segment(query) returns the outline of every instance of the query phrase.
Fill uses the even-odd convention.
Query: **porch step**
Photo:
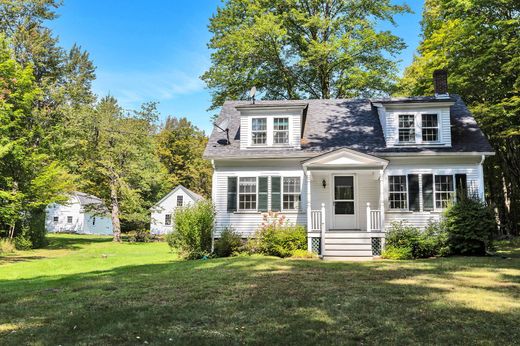
[[[368,257],[372,257],[372,251],[370,248],[369,250],[365,249],[356,249],[346,248],[339,250],[329,250],[326,245],[325,248],[325,256],[334,256],[347,257],[351,256],[356,257],[361,257],[365,256]]]
[[[341,231],[328,231],[326,232],[325,233],[325,239],[332,239],[336,238],[345,239],[358,239],[365,238],[370,239],[373,235],[369,232],[361,231],[347,231],[349,232]]]
[[[324,260],[331,261],[369,261],[373,260],[373,257],[371,256],[327,256],[327,255],[323,257]]]
[[[367,244],[371,245],[371,239],[370,237],[362,238],[330,238],[326,236],[325,239],[325,245],[332,244],[340,244],[344,245],[351,244]]]
[[[325,242],[325,247],[326,253],[330,253],[332,251],[342,251],[347,250],[358,251],[363,250],[372,252],[371,251],[372,249],[371,244],[332,244]]]

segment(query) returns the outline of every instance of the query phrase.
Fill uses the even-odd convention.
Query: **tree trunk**
[[[119,204],[118,199],[117,182],[115,178],[112,178],[110,182],[111,204],[111,216],[113,227],[113,242],[121,242],[121,231],[119,215]]]

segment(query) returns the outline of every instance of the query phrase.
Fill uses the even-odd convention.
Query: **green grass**
[[[520,339],[520,245],[513,243],[501,244],[501,256],[484,258],[452,258],[416,261],[330,262],[315,260],[285,260],[268,257],[241,257],[200,261],[179,261],[164,243],[136,244],[114,244],[107,238],[100,237],[55,235],[50,237],[51,246],[46,249],[19,253],[14,256],[0,257],[0,345],[40,344],[59,345],[84,344],[226,344],[424,344],[515,344]]]

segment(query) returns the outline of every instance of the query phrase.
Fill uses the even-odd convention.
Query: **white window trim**
[[[433,174],[433,181],[434,201],[434,210],[437,212],[441,212],[447,209],[445,208],[438,208],[437,205],[437,192],[442,193],[446,192],[444,191],[437,191],[436,186],[436,177],[439,176],[451,176],[452,178],[453,191],[451,191],[455,201],[456,195],[456,184],[455,175],[460,173],[453,173],[451,174]]]
[[[290,128],[291,130],[290,121],[290,117],[288,116],[274,116],[273,119],[273,146],[286,146],[290,144]],[[275,119],[287,119],[287,130],[275,130],[274,125]],[[287,133],[287,142],[285,143],[275,143],[275,132],[282,132]]]
[[[302,178],[298,176],[281,176],[281,201],[280,199],[281,207],[281,211],[283,212],[287,211],[288,212],[293,212],[301,210],[301,204],[302,184]],[[285,209],[284,206],[284,196],[286,193],[284,183],[284,179],[286,179],[287,178],[297,178],[300,180],[299,185],[300,191],[299,193],[287,192],[288,195],[299,195],[300,197],[298,205],[298,208],[292,209]]]
[[[236,207],[237,212],[241,213],[246,212],[258,212],[258,182],[259,176],[254,176],[248,175],[250,176],[238,176],[237,179],[237,209]],[[254,178],[256,179],[255,184],[256,200],[255,205],[255,209],[241,209],[240,206],[240,194],[241,196],[240,189],[240,179],[242,179],[243,178]],[[250,194],[252,193],[248,193],[246,194]],[[246,193],[241,193],[244,194]]]
[[[420,112],[419,116],[420,118],[420,122],[419,127],[420,125],[420,131],[421,143],[424,144],[437,144],[441,143],[441,139],[440,118],[440,113],[436,112]],[[437,119],[437,126],[435,127],[423,127],[422,122],[423,115],[436,115]],[[437,129],[437,140],[435,141],[427,141],[423,140],[423,136],[422,131],[424,129]]]
[[[410,211],[409,205],[409,201],[408,190],[409,192],[408,183],[409,185],[408,178],[408,174],[414,174],[412,173],[401,173],[399,174],[390,174],[389,173],[388,178],[396,176],[404,176],[406,181],[405,188],[405,196],[406,208],[392,208],[391,206],[390,193],[401,193],[403,192],[398,192],[390,191],[390,183],[388,180],[388,207],[390,211],[397,211],[406,212]]]
[[[402,145],[414,145],[418,144],[417,131],[417,115],[414,111],[414,113],[408,112],[399,112],[397,115],[397,143],[401,144]],[[400,117],[402,116],[412,116],[414,121],[414,128],[413,126],[414,132],[414,141],[400,141],[399,137],[399,133],[401,129],[410,129],[408,128],[401,128],[400,125]]]
[[[250,127],[250,131],[249,142],[251,146],[258,147],[264,147],[269,145],[269,118],[265,116],[258,116],[254,117],[251,117],[249,125]],[[253,125],[252,127],[253,120],[257,120],[255,119],[265,119],[266,125],[266,127],[265,131],[259,131],[253,130]],[[253,134],[256,133],[261,133],[263,132],[267,133],[266,134],[266,143],[262,144],[253,143]]]
[[[167,226],[171,226],[172,224],[172,214],[165,214],[164,221],[164,225]],[[167,223],[167,219],[168,215],[170,219],[170,223]]]
[[[395,111],[395,126],[396,130],[395,139],[395,146],[410,146],[433,145],[444,145],[443,138],[441,112],[436,109],[430,110],[424,110],[412,112],[408,111]],[[438,141],[423,141],[422,136],[422,114],[433,114],[437,115],[437,119]],[[402,115],[414,115],[415,142],[403,142],[399,140],[399,117]]]
[[[293,134],[292,132],[294,127],[293,124],[293,116],[289,115],[277,114],[279,115],[253,116],[248,119],[249,130],[248,137],[248,146],[253,148],[264,147],[284,148],[293,146]],[[288,143],[284,144],[274,143],[274,118],[288,118]],[[266,129],[267,135],[265,144],[253,144],[253,133],[258,131],[253,131],[252,127],[253,119],[263,119],[264,117],[266,120]]]

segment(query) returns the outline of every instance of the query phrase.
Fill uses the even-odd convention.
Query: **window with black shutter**
[[[230,212],[235,212],[237,209],[237,177],[228,177],[227,186],[227,211]]]
[[[271,178],[271,210],[276,212],[281,210],[281,178],[279,177],[274,176],[272,177]]]
[[[434,210],[434,200],[433,179],[433,175],[431,174],[423,174],[422,177],[422,188],[423,206],[423,210],[426,211],[430,211]]]
[[[409,210],[412,211],[420,211],[420,207],[419,186],[419,175],[415,174],[409,174],[408,177],[408,190],[409,206]]]
[[[268,210],[268,177],[259,177],[258,180],[258,210],[262,212],[267,212]]]
[[[457,200],[459,200],[464,197],[468,197],[467,180],[467,175],[465,174],[457,174],[455,175],[456,189],[456,196]]]

